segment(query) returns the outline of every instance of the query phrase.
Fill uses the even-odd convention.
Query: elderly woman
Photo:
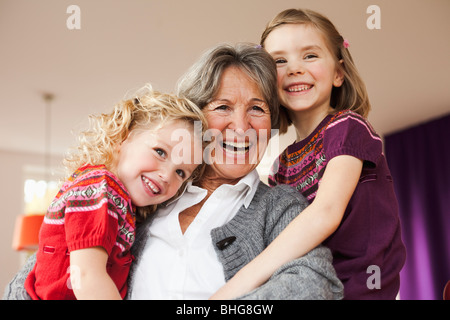
[[[128,299],[208,299],[238,271],[255,257],[307,206],[307,201],[297,192],[286,184],[270,188],[260,181],[256,168],[263,154],[271,132],[278,124],[278,104],[276,88],[276,68],[273,60],[265,51],[250,45],[241,44],[236,46],[221,45],[206,53],[179,82],[178,94],[188,97],[202,109],[208,121],[210,134],[203,139],[209,142],[204,153],[204,160],[207,164],[204,174],[197,182],[188,184],[183,194],[176,200],[159,209],[154,216],[138,226],[136,240],[133,246],[135,261],[130,273]],[[332,266],[332,256],[327,248],[319,246],[306,255],[283,266],[262,286],[240,298],[245,299],[340,299],[343,295],[343,287]],[[16,298],[22,294],[20,280],[27,271],[22,271],[7,288],[5,298]]]
[[[271,129],[278,126],[278,104],[276,88],[276,68],[273,60],[265,51],[250,45],[241,44],[236,46],[221,45],[206,53],[190,70],[179,83],[178,94],[188,97],[203,110],[213,134],[211,141],[204,153],[207,164],[204,174],[198,182],[188,185],[181,198],[156,213],[154,217],[139,228],[135,246],[136,262],[131,272],[129,299],[207,299],[240,269],[264,249],[308,203],[293,188],[286,186],[268,187],[261,182],[255,169],[265,150]],[[320,247],[311,251],[308,255],[280,268],[266,284],[242,298],[255,299],[330,299],[342,297],[342,286],[335,274],[328,249]]]

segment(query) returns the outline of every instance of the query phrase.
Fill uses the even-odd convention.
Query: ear
[[[334,87],[339,87],[343,84],[344,80],[343,62],[342,58],[340,61],[339,59],[339,64],[336,66],[336,70],[334,79],[333,84]]]
[[[116,153],[120,153],[122,148],[123,144],[127,141],[128,137],[126,139],[121,142],[116,144],[114,148],[114,150]]]
[[[121,150],[124,144],[128,143],[129,138],[130,139],[132,132],[133,131],[129,131],[127,137],[123,140],[121,142],[117,143],[115,147],[115,151],[119,153]]]

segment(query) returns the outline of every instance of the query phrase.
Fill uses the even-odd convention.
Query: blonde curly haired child
[[[155,91],[147,85],[133,98],[122,101],[116,105],[111,113],[91,116],[91,127],[81,134],[79,146],[65,158],[65,165],[72,174],[68,176],[46,213],[40,232],[36,264],[26,280],[25,288],[33,299],[122,299],[126,294],[128,273],[132,258],[130,248],[134,241],[136,221],[142,220],[156,210],[157,205],[169,201],[180,193],[187,181],[199,177],[203,166],[196,155],[202,153],[202,134],[208,125],[200,109],[187,99]]]

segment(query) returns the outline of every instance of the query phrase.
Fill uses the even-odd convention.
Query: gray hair
[[[213,100],[219,90],[221,77],[224,71],[231,66],[236,66],[246,73],[249,77],[255,81],[265,100],[269,107],[271,114],[271,121],[272,129],[279,129],[279,105],[277,87],[277,78],[276,65],[272,57],[262,48],[253,44],[245,43],[240,43],[235,45],[223,44],[219,45],[203,54],[203,55],[188,71],[178,82],[177,87],[177,95],[183,96],[187,98],[203,109],[207,104]]]

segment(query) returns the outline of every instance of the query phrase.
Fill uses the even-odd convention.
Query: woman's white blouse
[[[235,185],[223,185],[216,189],[206,201],[197,215],[186,231],[182,235],[178,218],[179,213],[203,200],[207,194],[207,190],[189,184],[184,193],[180,198],[166,207],[158,210],[154,219],[148,228],[148,240],[141,256],[135,267],[135,271],[132,282],[131,299],[207,299],[225,283],[223,268],[215,252],[210,234],[211,230],[225,224],[232,219],[242,205],[248,207],[256,191],[260,180],[257,171],[253,170]]]

